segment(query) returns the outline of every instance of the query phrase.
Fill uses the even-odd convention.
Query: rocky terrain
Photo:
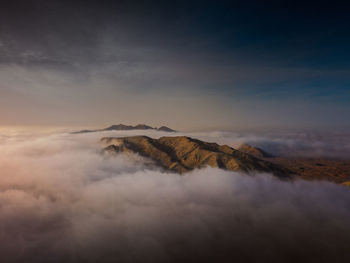
[[[276,158],[267,159],[272,162],[282,166],[287,167],[302,178],[309,180],[325,180],[346,185],[350,183],[350,161],[348,160],[323,159],[319,158],[306,158],[276,157]]]
[[[146,136],[116,137],[107,137],[100,139],[105,146],[105,151],[114,154],[122,153],[137,154],[148,158],[164,169],[180,173],[184,173],[194,169],[208,166],[221,168],[227,170],[249,172],[255,171],[271,173],[281,178],[288,178],[297,177],[309,180],[326,180],[345,185],[350,185],[350,161],[342,160],[302,158],[283,157],[275,156],[257,147],[254,147],[248,144],[244,144],[235,149],[226,145],[219,145],[215,143],[206,142],[184,136],[168,137],[162,137],[158,139],[154,139]]]
[[[246,143],[244,143],[237,149],[240,151],[245,153],[250,154],[258,158],[269,158],[274,157],[273,155],[257,147],[254,147]]]
[[[166,132],[176,132],[176,131],[166,126],[162,126],[158,128],[154,127],[156,128],[143,124],[139,124],[134,126],[130,125],[119,124],[117,125],[112,125],[106,128],[102,129],[84,130],[73,132],[71,133],[74,134],[89,133],[93,132],[106,131],[116,131],[123,130],[121,131],[136,130],[154,130]]]
[[[244,144],[238,148],[241,151],[252,155],[258,158],[274,163],[283,167],[286,167],[301,178],[308,180],[326,180],[345,185],[350,186],[350,160],[341,160],[326,158],[285,157],[278,156],[274,156],[271,154],[266,152],[260,148],[254,147],[248,144]]]
[[[142,156],[150,158],[157,164],[165,169],[180,173],[184,173],[194,169],[208,166],[221,168],[233,171],[241,171],[248,172],[255,171],[272,173],[281,178],[292,178],[292,172],[289,170],[278,165],[258,158],[225,145],[221,146],[215,143],[210,143],[184,136],[170,137],[162,137],[158,139],[154,139],[146,136],[132,136],[119,138],[111,137],[107,137],[100,139],[106,146],[105,151],[112,153],[136,153]]]

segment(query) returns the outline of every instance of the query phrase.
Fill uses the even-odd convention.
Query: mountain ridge
[[[75,134],[88,133],[104,131],[124,130],[152,130],[168,132],[178,132],[166,126],[162,126],[158,128],[156,127],[152,127],[145,124],[138,124],[134,126],[130,125],[118,124],[115,125],[112,125],[103,129],[99,129],[87,130],[88,129],[72,132],[71,133],[71,134]]]
[[[285,168],[264,160],[259,159],[253,156],[230,147],[226,145],[219,145],[215,143],[210,143],[184,136],[162,137],[158,139],[154,139],[147,136],[131,136],[127,137],[105,137],[100,140],[107,146],[103,150],[112,154],[125,153],[137,154],[151,159],[157,164],[165,169],[179,173],[185,173],[194,169],[208,166],[215,167],[227,170],[249,172],[255,171],[272,173],[280,178],[287,179],[292,178],[291,172]]]

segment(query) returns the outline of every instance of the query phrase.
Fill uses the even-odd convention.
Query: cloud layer
[[[75,135],[56,134],[47,136],[31,137],[3,137],[0,147],[0,252],[3,262],[162,262],[205,261],[218,262],[228,258],[247,262],[259,260],[263,262],[294,262],[307,260],[311,262],[337,262],[349,260],[348,247],[350,239],[350,193],[347,188],[330,183],[298,181],[291,183],[282,182],[265,173],[251,176],[209,168],[197,170],[185,176],[169,173],[144,165],[145,160],[137,156],[131,159],[124,156],[110,157],[101,154],[97,138],[102,134]]]

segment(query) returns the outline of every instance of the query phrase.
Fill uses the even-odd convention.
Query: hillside
[[[260,148],[256,147],[254,147],[246,143],[244,143],[238,148],[236,149],[238,150],[245,153],[250,154],[258,158],[269,158],[273,157],[273,155],[265,151]]]
[[[263,160],[274,163],[280,166],[288,168],[290,170],[300,178],[308,180],[325,180],[330,181],[341,184],[346,185],[350,182],[350,160],[341,160],[326,158],[318,158],[296,157],[291,157],[275,156],[257,147],[254,147],[248,144],[242,144],[238,149],[239,151],[247,153],[256,157]]]
[[[159,139],[155,139],[145,136],[133,136],[120,138],[108,137],[100,139],[106,146],[105,151],[112,153],[136,153],[151,159],[157,164],[165,169],[180,173],[184,173],[192,170],[196,168],[200,168],[208,166],[221,168],[227,170],[248,172],[255,171],[272,173],[281,178],[291,178],[291,171],[275,164],[257,158],[251,155],[241,152],[226,145],[221,146],[215,143],[210,143],[184,136],[170,137],[162,137]]]

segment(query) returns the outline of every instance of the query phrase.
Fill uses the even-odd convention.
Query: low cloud
[[[350,159],[350,133],[332,132],[321,132],[317,133],[313,132],[285,132],[275,133],[267,132],[263,133],[242,132],[232,132],[214,131],[212,132],[184,133],[183,135],[192,136],[207,141],[212,141],[221,144],[227,144],[232,147],[236,148],[244,143],[248,143],[255,147],[259,147],[268,152],[276,156],[287,157],[298,157],[321,158]]]
[[[131,159],[122,155],[113,157],[102,154],[98,140],[101,134],[72,135],[68,134],[56,134],[47,136],[29,137],[3,137],[0,147],[0,243],[0,252],[3,262],[168,262],[201,261],[220,262],[226,259],[250,262],[305,262],[349,262],[348,246],[350,239],[350,193],[347,188],[332,183],[297,181],[291,183],[283,182],[267,174],[255,174],[250,176],[211,168],[196,170],[184,176],[166,172],[154,167],[145,166],[143,157],[136,156]],[[134,131],[122,134],[136,134]],[[109,135],[123,133],[103,133]]]

